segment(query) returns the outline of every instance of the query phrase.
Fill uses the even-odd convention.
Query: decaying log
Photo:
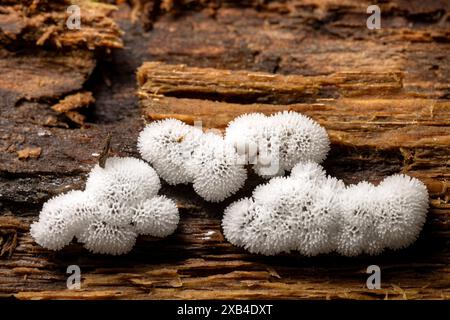
[[[47,44],[60,48],[65,47],[74,48],[72,47],[93,49],[100,48],[123,48],[120,30],[114,21],[108,17],[116,7],[88,0],[71,1],[67,0],[58,0],[56,1],[1,1],[0,14],[0,42],[4,45],[16,46],[20,43],[28,43],[32,45],[42,46]],[[66,24],[71,14],[67,9],[70,5],[77,5],[80,9],[80,28],[69,29]]]
[[[83,145],[89,145],[90,140],[89,133],[107,136],[107,131],[88,130],[88,132],[67,130],[74,123],[82,125],[87,117],[76,109],[93,103],[94,97],[85,87],[97,64],[97,59],[105,56],[107,50],[122,47],[121,32],[117,24],[109,17],[114,10],[114,6],[88,1],[1,1],[0,14],[0,71],[2,75],[0,79],[0,175],[2,194],[0,202],[27,202],[27,207],[39,199],[48,198],[52,193],[48,188],[61,188],[51,181],[79,181],[81,177],[75,176],[83,171],[80,162],[71,164],[67,156],[72,150],[81,162],[86,158],[94,162],[92,146],[87,152],[83,152]],[[80,5],[81,13],[81,30],[69,30],[65,24],[69,16],[65,9],[72,4]],[[34,161],[22,150],[40,150],[38,158],[43,161]],[[74,145],[65,145],[70,138]],[[15,187],[9,188],[11,178]],[[57,116],[63,111],[64,117]],[[47,186],[41,191],[43,185]]]
[[[1,94],[0,105],[6,110],[10,106],[25,101],[55,101],[67,94],[72,94],[81,89],[94,69],[96,64],[94,49],[98,51],[105,51],[115,48],[122,48],[121,32],[118,26],[109,16],[116,7],[86,0],[77,1],[59,0],[55,1],[1,1],[0,14],[0,68],[2,75],[0,82],[0,90]],[[69,29],[66,24],[70,14],[66,10],[72,4],[78,5],[82,13],[80,29]],[[81,119],[73,113],[68,114],[74,119]]]
[[[261,298],[450,299],[450,233],[449,174],[450,22],[448,1],[383,1],[380,5],[382,12],[382,30],[368,30],[365,26],[369,1],[352,0],[256,1],[154,1],[160,8],[151,14],[143,7],[130,7],[122,1],[113,18],[124,31],[125,49],[113,51],[110,59],[99,58],[80,43],[82,50],[57,50],[51,36],[41,47],[35,44],[42,34],[29,35],[28,42],[20,40],[23,51],[16,51],[9,39],[2,66],[23,81],[0,82],[0,291],[0,295],[28,299],[70,298],[77,299],[121,298],[162,299]],[[375,182],[392,173],[403,172],[416,176],[425,182],[431,194],[431,205],[425,227],[417,243],[407,249],[371,257],[345,258],[333,255],[308,258],[295,254],[267,258],[249,254],[223,240],[220,224],[223,209],[231,202],[250,193],[261,180],[252,176],[243,190],[223,203],[214,205],[203,202],[189,186],[163,187],[162,193],[176,200],[181,212],[181,223],[175,234],[165,239],[141,238],[130,254],[118,257],[92,255],[76,243],[57,253],[42,249],[28,235],[28,225],[36,219],[43,202],[55,194],[84,187],[85,175],[97,162],[106,137],[112,133],[112,155],[136,156],[136,138],[145,121],[173,117],[187,121],[202,120],[204,126],[222,128],[234,116],[252,110],[268,113],[288,109],[300,111],[316,119],[327,128],[332,140],[331,152],[324,165],[328,173],[352,183],[364,180]],[[65,122],[50,108],[66,97],[86,90],[92,92],[96,103],[87,111],[85,124],[79,127]],[[382,269],[381,290],[366,289],[366,268],[374,263]],[[74,263],[82,270],[82,288],[78,291],[68,290],[66,268]],[[39,158],[17,159],[17,150],[42,147]],[[136,70],[146,61],[160,61],[148,64],[136,98]],[[19,65],[20,54],[35,57],[29,72]],[[42,92],[32,85],[39,74],[62,81],[43,81]],[[152,30],[144,33],[136,15],[151,22]],[[236,80],[257,93],[245,95]],[[54,8],[56,2],[40,0],[40,4]],[[69,55],[77,67],[71,69],[67,59]],[[58,63],[52,63],[52,56],[61,58]],[[293,78],[301,87],[290,86]],[[218,79],[213,73],[227,73]],[[1,1],[9,6],[17,1]],[[128,1],[145,4],[152,1]],[[255,80],[248,76],[263,75]],[[116,32],[104,30],[109,36]]]
[[[222,70],[207,68],[190,68],[183,65],[169,65],[158,63],[145,63],[139,70],[137,76],[140,87],[138,93],[144,114],[150,120],[172,117],[191,123],[201,120],[203,127],[223,129],[229,121],[242,114],[250,112],[262,112],[267,114],[284,110],[290,110],[307,114],[327,128],[333,144],[337,148],[355,149],[357,153],[362,149],[384,150],[402,155],[398,160],[403,172],[411,171],[429,181],[432,185],[438,184],[445,187],[450,176],[446,169],[450,163],[450,155],[448,148],[450,141],[449,121],[450,117],[450,101],[418,98],[402,92],[401,74],[387,72],[382,74],[364,73],[346,73],[308,77],[291,75],[287,76],[241,71]],[[433,164],[429,163],[427,168],[418,170],[420,159],[433,154]],[[246,104],[227,103],[228,100],[253,101],[270,101],[266,104],[244,103]],[[313,97],[311,103],[296,103],[310,96]],[[200,99],[188,99],[185,97],[204,97],[220,101]],[[374,157],[373,161],[382,161]],[[430,177],[438,181],[428,180]]]
[[[32,101],[55,100],[64,95],[71,92],[82,89],[83,85],[87,80],[95,67],[95,59],[93,53],[86,51],[81,51],[65,53],[56,53],[43,51],[39,52],[23,52],[21,53],[13,52],[0,48],[0,69],[2,73],[0,80],[1,104],[5,109],[22,101]]]
[[[157,94],[172,96],[199,97],[226,101],[257,102],[269,102],[273,104],[287,104],[323,98],[332,98],[338,96],[357,96],[373,94],[383,95],[399,91],[402,87],[401,72],[395,71],[377,72],[342,72],[325,76],[312,76],[308,77],[291,75],[286,76],[257,72],[222,70],[207,68],[189,68],[183,65],[167,65],[156,62],[150,62],[144,64],[138,71],[137,75],[139,88],[139,96],[144,97]]]

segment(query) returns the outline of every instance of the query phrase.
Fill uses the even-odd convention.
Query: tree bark
[[[449,165],[450,161],[450,6],[448,1],[386,1],[381,4],[382,30],[366,29],[368,0],[256,1],[130,1],[134,6],[122,2],[110,20],[92,24],[87,45],[75,33],[71,41],[64,41],[71,34],[46,24],[47,40],[36,43],[44,34],[41,29],[19,28],[24,23],[36,18],[30,1],[25,22],[18,20],[24,9],[16,10],[16,1],[2,1],[1,15],[7,14],[14,24],[0,22],[0,166],[0,295],[26,299],[124,299],[271,299],[349,298],[354,299],[450,299],[449,247],[450,241]],[[36,219],[42,205],[49,197],[71,189],[83,189],[86,174],[98,160],[105,138],[112,133],[112,155],[137,156],[136,137],[146,121],[174,117],[190,123],[200,119],[205,127],[223,129],[228,121],[242,113],[256,111],[271,113],[281,110],[296,110],[311,117],[327,128],[332,142],[331,151],[324,165],[328,173],[350,183],[366,180],[376,183],[387,175],[402,172],[419,178],[427,185],[430,195],[430,206],[425,227],[416,243],[407,249],[387,252],[375,257],[363,256],[352,258],[330,255],[308,258],[295,253],[274,257],[252,255],[226,242],[222,235],[220,223],[224,208],[233,201],[248,195],[261,180],[253,175],[238,194],[220,204],[203,202],[189,186],[163,187],[162,192],[177,202],[181,213],[181,223],[175,234],[165,239],[141,237],[131,253],[117,257],[90,254],[77,243],[55,253],[41,248],[29,237],[29,224]],[[66,268],[73,264],[79,265],[82,273],[81,290],[68,290]],[[368,290],[366,267],[374,264],[381,267],[381,290]],[[51,107],[66,105],[86,118],[80,125]],[[38,158],[18,159],[17,152],[28,148],[42,148]],[[75,96],[91,91],[96,102],[91,106],[83,102],[77,109]],[[60,18],[62,0],[56,3],[40,1],[40,5],[51,6]],[[93,32],[100,25],[109,27]],[[114,49],[123,42],[124,49]],[[56,39],[63,45],[59,50]]]

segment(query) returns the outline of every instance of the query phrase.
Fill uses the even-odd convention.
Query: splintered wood
[[[415,1],[389,0],[378,2],[382,12],[382,29],[370,30],[366,27],[367,9],[372,0],[297,0],[275,1],[245,0],[160,1],[148,0],[116,1],[117,7],[94,1],[0,0],[0,296],[28,299],[330,299],[450,299],[450,151],[450,1]],[[71,190],[84,188],[86,175],[98,162],[107,138],[111,133],[111,156],[138,156],[135,139],[145,122],[172,117],[190,123],[201,120],[204,127],[224,129],[228,121],[241,114],[256,111],[268,114],[282,110],[294,110],[310,116],[326,128],[332,141],[331,151],[324,164],[327,173],[351,184],[366,180],[376,183],[388,175],[403,172],[419,178],[426,183],[431,197],[427,222],[416,243],[407,249],[386,252],[379,256],[348,258],[332,255],[309,258],[295,253],[272,257],[252,255],[228,243],[223,237],[220,224],[224,208],[233,201],[249,195],[262,180],[252,175],[241,192],[220,204],[205,203],[189,186],[163,186],[162,193],[176,201],[181,213],[180,225],[174,235],[164,239],[140,238],[130,254],[114,257],[90,254],[76,243],[57,253],[43,249],[31,239],[28,229],[45,202],[52,196]],[[81,9],[81,30],[65,29],[68,3],[77,3]],[[81,290],[67,290],[67,266],[80,265],[82,276]],[[371,290],[366,287],[367,267],[374,264],[381,268],[381,290]],[[20,161],[18,152],[29,157]]]
[[[413,166],[398,160],[403,172],[413,171],[412,174],[424,179],[431,184],[438,184],[444,187],[449,176],[445,170],[450,160],[448,149],[450,142],[450,132],[448,128],[450,116],[450,101],[418,98],[402,92],[402,76],[400,72],[369,73],[362,72],[340,73],[327,76],[314,76],[310,77],[290,75],[286,76],[244,71],[221,70],[208,68],[190,68],[184,65],[170,65],[154,62],[147,62],[139,70],[137,76],[140,87],[138,93],[143,114],[150,120],[173,117],[191,124],[200,120],[205,128],[225,128],[228,122],[241,114],[252,112],[262,112],[268,114],[284,110],[297,111],[308,115],[327,128],[334,147],[358,150],[362,148],[374,153],[381,150],[401,152],[407,150],[415,154],[416,160],[433,152],[435,161],[426,169],[415,171]],[[247,103],[229,103],[229,101],[244,100]],[[375,155],[373,161],[382,161]],[[303,102],[306,98],[310,102]]]
[[[183,65],[168,65],[156,62],[147,62],[139,70],[137,76],[140,87],[138,95],[142,98],[156,94],[172,96],[177,96],[215,98],[225,101],[229,100],[255,102],[262,102],[284,104],[339,96],[357,96],[371,94],[389,93],[399,91],[402,87],[401,72],[397,71],[385,72],[341,72],[325,76],[313,76],[309,77],[292,75],[285,76],[258,72],[222,70],[207,68],[190,68]]]
[[[378,181],[388,173],[403,172],[419,178],[426,184],[432,197],[430,216],[439,219],[450,214],[448,199],[450,195],[448,180],[450,176],[448,169],[450,162],[450,100],[430,98],[436,93],[424,89],[422,94],[403,85],[404,73],[399,70],[338,72],[323,76],[278,75],[270,73],[189,67],[185,65],[171,65],[158,62],[145,62],[137,72],[138,94],[142,111],[148,122],[172,117],[191,124],[201,121],[203,127],[224,129],[229,121],[242,114],[252,112],[272,113],[284,110],[296,111],[308,115],[327,128],[332,144],[332,157],[326,161],[332,172],[350,182],[361,180],[355,172],[352,178],[347,174],[342,174],[337,166],[347,166],[352,160],[354,165],[362,159],[372,171],[370,175],[373,181]],[[446,274],[446,282],[450,279]]]
[[[3,1],[0,10],[0,68],[2,75],[0,80],[1,104],[6,106],[20,102],[54,100],[82,89],[84,84],[96,66],[96,59],[94,50],[105,52],[113,48],[122,48],[121,31],[117,25],[108,15],[115,10],[114,6],[84,0],[76,1],[59,0],[57,1]],[[66,23],[69,18],[68,7],[72,4],[78,5],[82,11],[80,28],[72,30],[67,28]],[[84,116],[77,111],[67,110],[65,115],[74,122],[80,124],[84,123]]]
[[[40,46],[49,45],[59,47],[73,47],[93,49],[98,48],[122,48],[121,31],[113,20],[107,17],[115,8],[114,6],[86,0],[71,1],[67,0],[58,0],[56,1],[6,1],[2,6],[0,13],[0,42],[4,45],[16,45],[20,42],[34,44]],[[80,9],[80,24],[78,28],[69,29],[66,25],[71,13],[66,10],[70,5],[77,5]]]

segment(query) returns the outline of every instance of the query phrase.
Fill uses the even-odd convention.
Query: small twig
[[[111,141],[112,135],[110,134],[108,134],[107,138],[106,138],[104,146],[102,151],[99,157],[99,162],[98,160],[99,165],[101,168],[105,168],[105,164],[111,150]]]

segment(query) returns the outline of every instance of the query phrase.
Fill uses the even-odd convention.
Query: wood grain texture
[[[18,90],[2,90],[0,176],[0,295],[27,299],[124,299],[246,299],[250,298],[321,299],[450,299],[450,206],[449,202],[450,68],[450,10],[448,1],[382,1],[382,30],[372,31],[365,27],[367,1],[287,0],[283,1],[130,1],[134,6],[122,2],[113,17],[123,30],[124,50],[114,50],[109,58],[92,57],[91,68],[74,68],[58,75],[54,66],[45,68],[52,78],[65,77],[78,79],[67,92],[55,94],[53,88],[39,98],[28,99]],[[83,188],[86,174],[97,161],[106,136],[112,132],[112,154],[138,156],[135,146],[137,134],[146,120],[177,117],[188,122],[200,119],[206,127],[222,128],[234,116],[251,110],[268,113],[286,109],[304,112],[326,127],[332,140],[332,149],[324,165],[328,173],[350,183],[366,180],[377,182],[387,175],[403,171],[424,181],[429,189],[431,206],[425,227],[418,241],[412,247],[399,251],[389,251],[377,257],[348,258],[332,255],[308,258],[295,254],[270,257],[251,255],[227,243],[222,236],[220,222],[223,210],[232,201],[249,194],[262,181],[252,175],[243,190],[223,203],[214,205],[202,201],[189,186],[163,187],[162,193],[176,200],[181,212],[181,223],[175,234],[163,240],[141,237],[131,253],[120,257],[108,257],[90,254],[76,243],[59,252],[44,250],[32,241],[27,230],[46,199],[65,190]],[[82,126],[68,125],[50,108],[68,95],[83,90],[93,92],[95,103]],[[82,272],[82,290],[66,290],[66,267],[72,264],[80,265]],[[368,290],[366,268],[374,263],[382,269],[382,290]],[[42,147],[40,158],[18,161],[16,151],[28,147]],[[4,66],[19,53],[15,48],[8,47]],[[57,118],[53,125],[46,124],[49,116]],[[57,52],[50,46],[42,55]],[[12,79],[1,87],[17,85]],[[140,70],[136,86],[136,70],[148,61]]]
[[[107,16],[116,8],[113,6],[88,0],[24,1],[16,1],[2,0],[0,12],[0,40],[3,45],[15,47],[21,44],[26,44],[32,46],[50,46],[58,48],[87,48],[91,50],[98,48],[122,48],[123,44],[120,35],[120,30],[112,19]],[[71,15],[67,10],[70,5],[77,5],[80,11],[80,28],[68,29],[67,24]]]

